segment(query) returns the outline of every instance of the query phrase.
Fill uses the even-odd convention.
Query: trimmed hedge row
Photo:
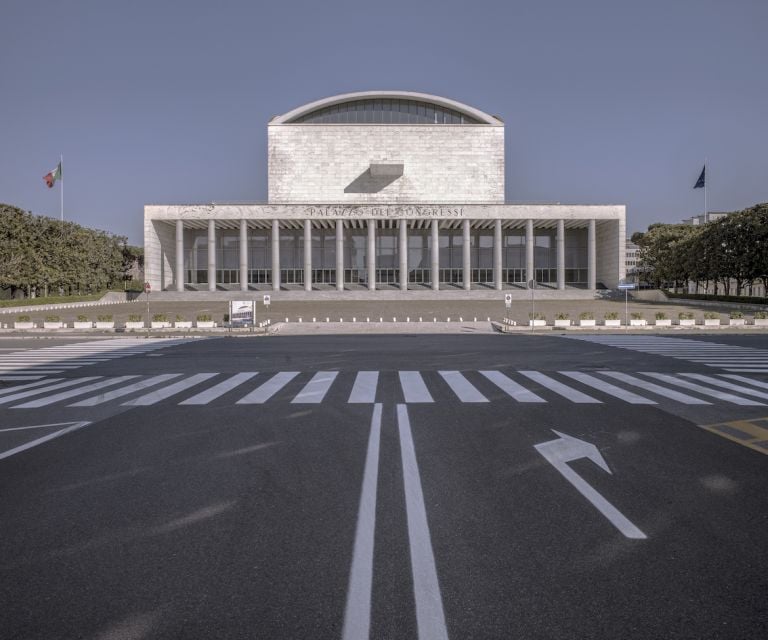
[[[665,290],[665,294],[668,298],[679,299],[686,299],[721,302],[768,305],[768,298],[764,297],[748,296],[732,296],[708,294],[687,294],[675,293]]]

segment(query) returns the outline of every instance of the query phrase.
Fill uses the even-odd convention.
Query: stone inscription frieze
[[[462,217],[464,213],[463,207],[430,206],[414,205],[389,205],[385,206],[306,206],[303,213],[310,218],[319,218],[348,219],[373,217],[381,219],[418,218],[441,218]]]

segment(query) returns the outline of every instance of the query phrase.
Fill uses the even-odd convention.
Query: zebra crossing
[[[58,374],[85,366],[125,357],[147,353],[184,342],[186,338],[160,338],[149,340],[138,340],[134,338],[118,338],[114,339],[91,341],[33,349],[13,351],[0,357],[0,381],[13,381],[40,380],[48,375]]]
[[[0,408],[31,409],[55,406],[81,408],[114,404],[129,407],[146,407],[165,402],[186,406],[204,406],[212,404],[251,405],[285,402],[296,405],[315,405],[323,403],[332,395],[333,401],[354,404],[373,404],[394,391],[396,401],[406,404],[427,404],[445,401],[472,404],[504,401],[537,404],[566,401],[575,404],[601,404],[618,401],[634,405],[655,405],[670,401],[685,405],[709,405],[720,402],[740,406],[768,406],[768,383],[737,374],[708,375],[693,373],[624,372],[604,370],[586,372],[566,370],[546,372],[526,370],[507,371],[489,370],[470,371],[442,370],[438,371],[285,371],[262,373],[254,371],[231,373],[204,372],[191,374],[171,373],[152,375],[90,376],[64,379],[55,377],[29,382],[0,391]]]
[[[562,336],[568,339],[579,340],[654,355],[666,356],[736,373],[768,373],[768,349],[764,349],[717,343],[694,339],[654,336],[632,335],[611,335]]]

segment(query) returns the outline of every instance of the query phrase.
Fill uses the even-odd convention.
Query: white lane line
[[[338,372],[332,371],[319,371],[312,378],[296,396],[291,402],[295,404],[312,403],[321,403],[338,374]]]
[[[80,378],[66,380],[62,382],[44,387],[41,387],[17,393],[0,398],[0,404],[4,404],[35,395],[69,387],[99,379],[101,376],[94,376],[90,377]]]
[[[684,380],[679,379],[667,374],[652,372],[639,372],[642,374],[670,384],[678,386],[734,404],[745,406],[763,406],[765,404],[736,396],[732,394],[720,391]]]
[[[46,379],[33,382],[28,384],[15,386],[8,389],[0,390],[0,396],[6,395],[10,393],[17,392],[22,390],[41,386],[46,384],[50,384],[61,380],[61,378],[46,378]]]
[[[115,385],[136,378],[136,375],[127,375],[103,380],[72,390],[64,391],[60,393],[30,401],[13,407],[14,409],[35,408],[45,406],[77,396],[83,395],[102,388]]]
[[[56,426],[69,425],[73,422],[62,422],[60,423],[54,423],[38,425],[27,426],[21,427],[16,427],[6,428],[0,429],[0,433],[7,432],[15,431],[36,429],[43,428],[48,428]]]
[[[657,395],[671,399],[689,405],[709,405],[711,403],[702,399],[669,389],[643,379],[620,372],[610,371],[601,371],[600,374],[621,381],[625,383],[651,392]]]
[[[264,403],[268,400],[300,373],[298,372],[279,372],[263,384],[236,402],[236,404],[259,404]]]
[[[81,428],[90,424],[90,422],[79,422],[73,424],[70,426],[32,441],[25,443],[14,448],[0,453],[0,460],[11,456],[39,445],[43,443]]]
[[[374,406],[365,464],[358,514],[342,636],[342,640],[367,640],[370,635],[370,626],[376,509],[382,409],[382,404],[377,402]]]
[[[410,553],[416,610],[418,640],[448,640],[446,625],[434,555],[432,546],[422,488],[406,404],[397,404],[397,411],[401,450]]]
[[[406,403],[432,403],[433,399],[427,388],[421,375],[418,371],[398,371],[399,378],[404,398]]]
[[[124,406],[149,406],[161,401],[178,393],[218,375],[217,373],[200,373],[144,395],[121,404]]]
[[[701,374],[691,373],[682,373],[679,375],[689,378],[730,390],[746,395],[757,397],[763,399],[768,400],[768,393],[748,388],[743,385],[739,385],[719,379],[714,377]]]
[[[93,406],[105,403],[111,400],[122,397],[139,390],[179,377],[182,374],[160,374],[120,389],[97,395],[87,399],[68,405],[71,407],[76,407]]]
[[[488,402],[488,399],[479,392],[477,388],[473,385],[458,371],[438,371],[439,374],[445,381],[460,400],[465,403],[481,403]]]
[[[374,403],[377,389],[379,373],[378,371],[360,371],[357,375],[349,398],[348,403]]]
[[[45,375],[27,375],[21,374],[19,375],[0,375],[0,381],[19,381],[34,380],[38,380]],[[47,371],[42,373],[47,374]]]
[[[744,376],[732,374],[720,374],[724,377],[746,383],[755,386],[762,388],[768,389],[768,382],[759,381]]]
[[[752,368],[730,367],[720,367],[727,371],[743,373],[768,373],[768,367],[760,368]]]
[[[552,391],[570,400],[575,403],[583,404],[594,403],[602,403],[601,401],[561,383],[542,373],[535,371],[521,371],[519,373],[525,376]]]
[[[639,395],[611,384],[605,381],[583,372],[571,371],[560,371],[561,374],[571,378],[583,384],[620,399],[632,404],[658,404],[652,400]]]
[[[480,373],[510,396],[517,401],[525,403],[546,403],[547,401],[511,379],[504,374],[498,371],[492,371],[481,371]]]
[[[257,375],[258,372],[240,372],[206,390],[179,403],[181,405],[205,405]]]

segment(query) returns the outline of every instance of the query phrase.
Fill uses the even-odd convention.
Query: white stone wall
[[[596,279],[598,283],[602,283],[609,288],[616,288],[620,280],[626,277],[626,241],[625,237],[626,231],[625,207],[621,207],[622,215],[618,219],[598,221],[596,225],[596,252],[597,256]]]
[[[268,127],[269,179],[269,203],[286,203],[457,203],[504,203],[504,126],[485,125],[294,125],[272,125]],[[364,174],[371,164],[404,164],[403,175],[375,192],[362,192],[352,184]],[[368,189],[379,189],[377,184],[362,186]]]
[[[159,291],[171,286],[174,281],[173,271],[175,267],[175,228],[163,221],[155,220],[147,210],[152,207],[145,207],[144,232],[145,270],[145,281],[149,282],[153,291]]]

